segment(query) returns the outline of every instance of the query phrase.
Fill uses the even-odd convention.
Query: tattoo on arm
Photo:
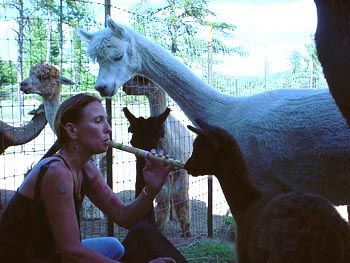
[[[64,195],[66,194],[68,190],[67,191],[67,186],[65,182],[64,181],[60,181],[60,182],[57,187],[57,191],[59,195]]]

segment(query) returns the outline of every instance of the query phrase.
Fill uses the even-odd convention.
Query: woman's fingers
[[[151,149],[151,151],[150,151],[152,155],[158,156],[161,157],[165,156],[165,154],[164,150],[159,149],[161,150]]]

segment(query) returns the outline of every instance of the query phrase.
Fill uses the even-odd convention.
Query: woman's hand
[[[165,257],[161,258],[157,258],[150,261],[147,263],[175,263],[177,262],[173,259],[168,257]]]
[[[157,194],[160,190],[166,181],[169,173],[173,170],[173,166],[163,163],[159,161],[150,159],[149,157],[145,157],[146,164],[143,170],[143,175],[145,183],[145,184],[150,192],[153,193]],[[155,155],[162,156],[164,156],[164,151],[160,150],[157,153],[154,149],[150,152]]]

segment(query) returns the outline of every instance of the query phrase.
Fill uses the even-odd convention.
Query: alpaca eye
[[[115,63],[116,62],[122,59],[123,57],[123,55],[121,55],[114,58]]]

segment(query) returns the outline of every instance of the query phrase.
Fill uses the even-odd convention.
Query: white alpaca
[[[30,72],[30,76],[23,80],[20,85],[23,92],[27,94],[37,94],[43,97],[44,103],[44,107],[46,118],[52,130],[54,130],[53,125],[55,116],[58,108],[61,102],[60,100],[61,88],[62,84],[70,85],[74,85],[75,83],[65,77],[61,76],[59,69],[47,63],[39,63],[32,67]],[[98,219],[104,217],[103,213],[92,204],[87,198],[84,199],[82,217],[85,219]]]
[[[108,17],[106,29],[91,34],[80,29],[81,36],[88,44],[88,54],[100,63],[99,75],[96,82],[95,87],[103,96],[113,96],[118,88],[136,74],[143,75],[150,79],[165,90],[181,108],[191,121],[195,124],[195,119],[204,119],[207,123],[227,129],[236,139],[248,165],[249,173],[260,190],[267,192],[280,192],[289,189],[316,193],[325,196],[337,205],[350,203],[350,133],[346,123],[336,106],[328,89],[318,90],[277,90],[246,97],[229,96],[215,90],[193,74],[189,69],[161,47],[125,26],[116,23]]]

